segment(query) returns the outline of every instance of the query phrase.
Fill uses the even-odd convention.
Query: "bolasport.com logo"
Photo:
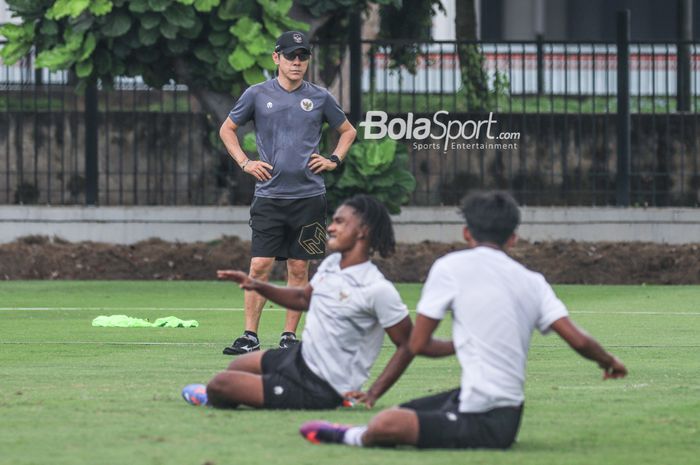
[[[450,119],[448,111],[441,110],[436,112],[432,118],[414,118],[414,114],[410,112],[403,118],[397,117],[390,120],[387,113],[383,111],[367,111],[365,121],[358,124],[364,128],[364,139],[369,140],[388,137],[394,140],[413,140],[413,150],[441,150],[445,153],[449,150],[482,150],[486,149],[507,150],[514,150],[518,148],[519,132],[498,132],[498,122],[494,117],[493,112],[489,113],[488,119],[478,120],[466,120]],[[433,140],[428,143],[427,139]]]

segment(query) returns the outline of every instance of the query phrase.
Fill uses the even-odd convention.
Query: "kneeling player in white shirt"
[[[451,253],[436,261],[431,269],[418,305],[418,314],[409,345],[411,352],[435,357],[456,354],[461,366],[461,387],[455,390],[411,401],[396,408],[381,412],[366,426],[347,426],[315,421],[302,425],[301,434],[313,443],[340,443],[359,446],[415,445],[420,448],[508,448],[515,441],[522,413],[526,362],[532,333],[536,328],[543,334],[553,330],[581,355],[598,363],[604,374],[604,379],[624,377],[627,373],[625,366],[570,320],[566,309],[541,274],[530,271],[504,253],[516,240],[515,231],[521,218],[516,201],[506,192],[483,192],[468,196],[461,209],[466,221],[464,236],[472,249]],[[449,309],[453,314],[453,341],[442,341],[432,338],[433,333]]]
[[[374,198],[362,195],[351,198],[338,208],[328,228],[328,249],[334,253],[322,262],[310,283],[305,288],[285,288],[252,279],[244,272],[227,270],[217,272],[219,278],[238,282],[243,289],[257,292],[264,297],[290,309],[308,312],[301,343],[288,349],[276,349],[245,354],[233,361],[227,370],[216,375],[207,385],[205,403],[218,408],[234,408],[240,404],[261,408],[278,409],[331,409],[342,405],[346,397],[371,407],[400,376],[413,358],[407,346],[412,326],[407,309],[395,288],[369,259],[374,250],[384,257],[394,252],[395,242],[391,220],[385,207]],[[396,350],[381,374],[365,393],[361,390],[380,351],[385,331],[396,346]]]

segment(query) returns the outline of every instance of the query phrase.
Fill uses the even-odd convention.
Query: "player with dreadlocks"
[[[205,388],[201,385],[189,385],[183,392],[184,399],[193,404],[206,404],[219,408],[234,408],[241,404],[258,408],[277,409],[333,409],[343,404],[344,400],[351,399],[371,407],[398,379],[413,358],[407,346],[412,327],[408,312],[397,291],[369,259],[374,251],[387,258],[395,249],[395,241],[391,220],[385,207],[371,196],[358,195],[344,202],[336,211],[328,228],[328,248],[332,253],[320,265],[312,280],[303,288],[278,287],[252,278],[242,271],[218,270],[218,278],[237,282],[243,290],[253,291],[289,309],[308,312],[301,344],[285,350],[275,349],[246,354],[233,361],[227,370],[216,375]],[[380,375],[365,393],[361,390],[380,351],[385,331],[397,348]]]

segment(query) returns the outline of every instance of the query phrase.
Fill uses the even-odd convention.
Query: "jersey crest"
[[[308,112],[312,110],[314,106],[312,101],[309,99],[303,99],[300,104],[303,110]]]

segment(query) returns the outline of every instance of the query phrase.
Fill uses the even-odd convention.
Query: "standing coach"
[[[288,287],[304,287],[308,282],[308,260],[324,258],[325,250],[326,197],[322,172],[335,170],[342,162],[356,136],[356,131],[332,95],[325,89],[304,80],[311,55],[311,48],[305,34],[295,31],[287,31],[278,38],[272,57],[279,70],[276,77],[248,88],[241,96],[220,128],[220,136],[230,155],[244,172],[256,178],[255,194],[250,210],[252,234],[252,256],[249,274],[252,279],[267,281],[275,260],[287,260]],[[262,309],[266,300],[255,292],[246,290],[244,300],[245,332],[223,351],[226,355],[237,355],[259,350],[260,344],[257,333]],[[254,122],[259,160],[251,160],[243,151],[236,133],[237,128],[252,120]],[[288,310],[279,344],[282,349],[297,344],[296,331],[302,313]],[[336,148],[328,158],[318,153],[322,126],[325,121],[340,134]]]

